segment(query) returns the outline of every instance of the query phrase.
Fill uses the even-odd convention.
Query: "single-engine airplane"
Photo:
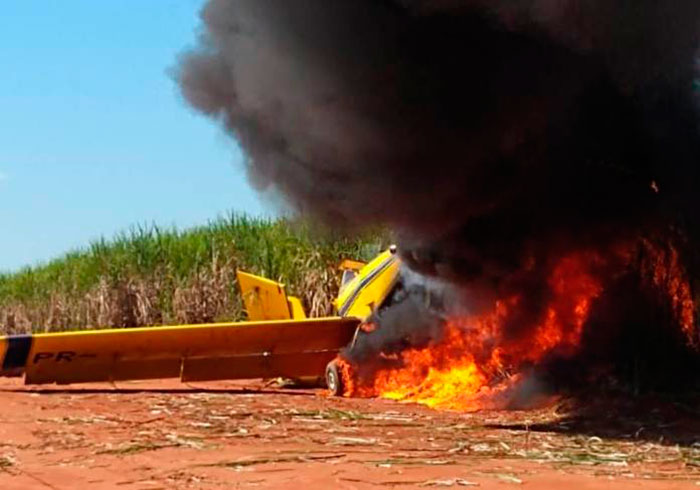
[[[334,303],[336,317],[307,318],[300,300],[286,294],[284,285],[268,279],[239,271],[237,276],[248,318],[244,322],[135,328],[91,330],[4,336],[0,338],[0,376],[23,376],[26,384],[61,384],[165,378],[180,378],[183,382],[232,379],[325,377],[328,388],[335,394],[343,393],[342,379],[333,360],[341,349],[351,344],[360,332],[359,328],[387,299],[398,281],[400,261],[394,245],[367,264],[346,259],[341,265],[342,276],[340,292]]]

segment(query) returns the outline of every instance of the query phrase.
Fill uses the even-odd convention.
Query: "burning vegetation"
[[[400,285],[342,359],[347,395],[387,397],[457,410],[526,405],[540,397],[594,383],[639,391],[688,385],[696,364],[700,228],[700,148],[697,130],[696,63],[700,30],[700,2],[537,0],[305,0],[210,0],[202,13],[204,27],[198,48],[184,55],[177,75],[185,97],[195,109],[218,120],[247,152],[250,177],[257,186],[275,191],[299,211],[332,225],[352,228],[379,223],[397,230],[404,269]]]

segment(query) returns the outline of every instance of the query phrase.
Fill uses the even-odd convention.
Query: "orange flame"
[[[538,362],[555,349],[562,353],[574,352],[579,343],[583,327],[589,313],[591,302],[603,291],[600,283],[590,271],[591,265],[601,261],[595,253],[576,253],[562,259],[553,270],[548,282],[554,296],[543,317],[531,332],[536,332],[526,338],[509,338],[506,334],[505,324],[522,299],[517,295],[496,301],[491,311],[481,315],[452,318],[447,321],[443,338],[437,343],[421,349],[407,349],[400,354],[400,368],[380,369],[375,375],[371,386],[358,386],[354,381],[346,386],[348,396],[377,396],[402,401],[419,403],[434,408],[464,411],[472,411],[496,405],[499,396],[521,379],[520,369],[527,364]]]
[[[510,390],[523,380],[527,369],[554,354],[565,357],[576,355],[581,345],[582,335],[594,301],[602,294],[605,281],[622,272],[635,260],[636,252],[642,250],[647,262],[641,272],[661,296],[668,298],[676,322],[692,344],[695,330],[695,310],[690,286],[677,251],[670,244],[658,245],[642,240],[638,249],[631,243],[617,244],[606,254],[590,251],[573,252],[559,259],[548,277],[550,296],[542,314],[518,336],[509,331],[508,325],[514,318],[523,301],[522,295],[517,294],[495,301],[491,309],[480,315],[454,317],[447,320],[441,340],[423,348],[409,348],[392,357],[392,367],[378,369],[369,382],[357,380],[352,364],[339,358],[346,383],[345,396],[378,397],[421,404],[434,408],[468,412],[488,408],[501,408],[508,402]]]
[[[679,252],[669,243],[665,247],[653,244],[648,240],[644,240],[643,244],[652,263],[651,280],[654,286],[668,297],[673,315],[680,325],[689,345],[697,345],[697,339],[695,335],[695,306],[689,280],[682,265]]]

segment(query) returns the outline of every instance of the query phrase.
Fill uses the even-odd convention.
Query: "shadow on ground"
[[[189,387],[185,386],[181,388],[143,388],[139,387],[127,388],[113,387],[115,388],[60,388],[30,389],[22,388],[0,389],[0,393],[32,393],[49,396],[52,395],[87,395],[102,394],[127,395],[150,394],[208,394],[231,395],[268,395],[272,394],[290,396],[309,396],[310,391],[301,389],[288,389],[263,388],[259,389],[237,388],[209,388]]]
[[[618,395],[614,396],[591,393],[566,399],[560,403],[555,411],[562,416],[553,421],[528,425],[520,423],[488,424],[487,428],[540,432],[549,432],[570,435],[583,435],[602,438],[686,446],[700,445],[700,393],[680,396],[647,395],[635,397]]]

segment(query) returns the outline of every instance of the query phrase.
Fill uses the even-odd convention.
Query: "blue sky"
[[[4,0],[0,25],[0,270],[10,270],[47,260],[104,235],[108,237],[137,223],[185,226],[202,223],[232,209],[254,214],[271,212],[246,182],[240,151],[215,124],[193,113],[184,103],[167,71],[174,66],[178,53],[194,43],[202,0]]]

